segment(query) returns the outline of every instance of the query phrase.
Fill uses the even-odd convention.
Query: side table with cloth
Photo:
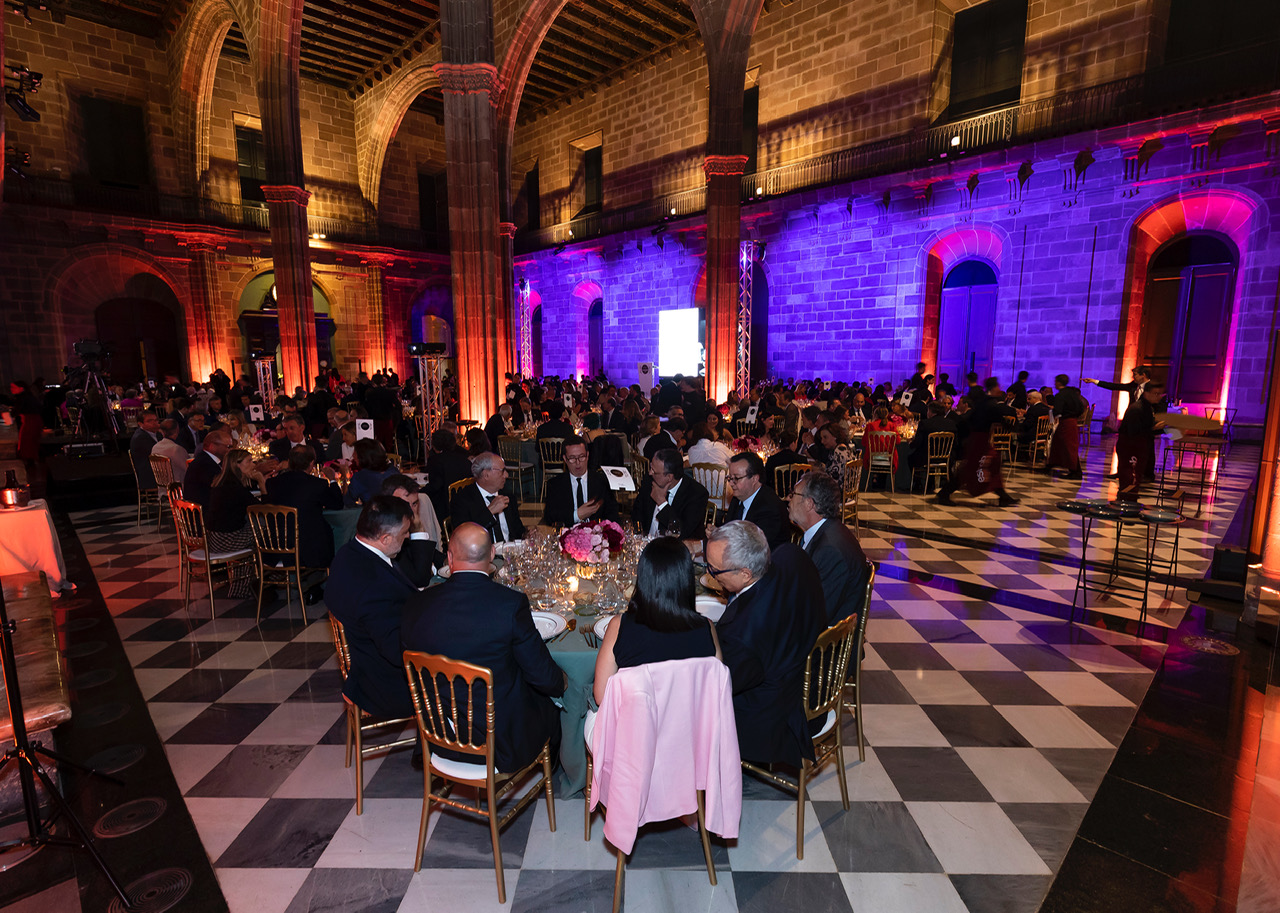
[[[45,572],[51,593],[74,587],[66,578],[65,566],[53,520],[47,502],[36,498],[27,507],[0,510],[0,575],[16,574],[26,572]]]

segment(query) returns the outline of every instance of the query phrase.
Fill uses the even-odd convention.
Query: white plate
[[[599,618],[593,627],[593,632],[602,642],[608,626],[615,616],[610,615]]]
[[[538,611],[533,611],[531,614],[535,625],[544,641],[551,639],[564,631],[567,626],[567,622],[562,616],[553,613]]]
[[[696,611],[714,623],[719,621],[726,608],[726,604],[712,595],[701,595],[696,597],[695,604]]]

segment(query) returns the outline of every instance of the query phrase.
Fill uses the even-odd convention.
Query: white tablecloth
[[[32,501],[27,508],[0,510],[0,575],[32,571],[45,573],[51,590],[55,593],[68,586],[63,558],[51,514],[45,501],[37,499]]]

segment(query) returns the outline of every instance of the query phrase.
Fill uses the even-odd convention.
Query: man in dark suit
[[[221,471],[221,463],[231,445],[230,433],[224,429],[218,429],[208,434],[204,440],[202,449],[189,464],[183,484],[183,499],[208,508],[210,489],[213,481]]]
[[[1011,383],[1006,390],[1006,395],[1010,400],[1009,404],[1016,409],[1026,409],[1028,404],[1026,383],[1029,377],[1029,371],[1019,371],[1015,382]]]
[[[558,400],[553,400],[546,404],[546,411],[549,417],[547,421],[539,425],[536,437],[538,441],[550,438],[567,438],[575,434],[572,424],[563,418],[565,409],[563,402]]]
[[[797,435],[788,431],[780,434],[778,451],[769,457],[765,465],[764,480],[766,485],[772,489],[775,483],[775,470],[782,466],[798,463],[807,463],[808,461],[803,455],[798,452],[799,441]]]
[[[787,516],[787,508],[779,497],[771,488],[764,486],[764,464],[755,452],[745,452],[733,455],[728,465],[727,483],[733,495],[726,513],[726,522],[746,520],[755,524],[765,535],[771,549],[789,540],[790,526]]]
[[[286,470],[267,480],[264,501],[269,504],[294,508],[297,512],[299,560],[303,567],[328,568],[334,557],[333,533],[322,511],[340,509],[343,503],[342,492],[334,482],[310,474],[316,458],[314,452],[309,446],[299,445],[289,452]]]
[[[927,417],[919,423],[914,437],[909,447],[909,465],[913,468],[924,466],[928,459],[928,435],[932,433],[956,433],[956,422],[948,416],[949,409],[943,403],[936,401],[929,404]],[[953,455],[958,453],[953,438]]]
[[[589,470],[587,444],[579,438],[573,437],[565,440],[562,456],[568,473],[554,476],[547,483],[547,497],[541,522],[544,526],[567,527],[588,520],[618,520],[619,515],[617,501],[602,469]]]
[[[403,649],[441,655],[487,668],[492,672],[495,734],[494,757],[499,772],[514,772],[534,761],[544,744],[551,740],[553,757],[558,753],[559,711],[551,699],[564,694],[568,679],[555,663],[533,623],[528,596],[490,580],[488,573],[495,551],[487,528],[466,522],[456,528],[449,544],[450,580],[412,596],[404,606],[401,636]],[[463,732],[458,735],[479,742],[484,737]],[[459,712],[459,725],[465,727],[465,716]],[[480,716],[475,725],[485,725]]]
[[[1024,400],[1027,404],[1026,410],[1019,427],[1018,436],[1021,447],[1029,451],[1034,445],[1038,421],[1042,417],[1051,415],[1051,408],[1043,402],[1043,396],[1037,391],[1029,391],[1024,396]]]
[[[484,429],[494,450],[498,449],[500,437],[511,434],[514,430],[511,417],[512,409],[510,403],[504,403],[499,406],[498,410],[486,423]]]
[[[678,528],[680,539],[702,539],[705,533],[706,511],[709,496],[707,490],[695,480],[684,476],[683,458],[677,449],[664,449],[656,452],[650,461],[650,473],[641,485],[636,500],[633,515],[642,532],[652,535],[661,534],[673,525]]]
[[[617,408],[616,402],[613,397],[606,397],[601,404],[601,426],[603,430],[626,433],[627,429],[627,424],[621,410]]]
[[[732,596],[717,627],[724,662],[730,670],[741,758],[759,763],[785,763],[799,768],[802,758],[813,759],[812,743],[801,701],[805,665],[817,636],[824,630],[827,613],[817,568],[800,547],[788,543],[778,547],[771,556],[763,533],[750,522],[736,521],[717,529],[706,543],[706,557],[709,571]]]
[[[804,532],[802,546],[817,568],[824,595],[827,626],[832,625],[862,610],[869,570],[866,557],[855,535],[841,520],[842,492],[840,485],[830,475],[820,471],[809,471],[797,482],[789,501],[789,518]]]
[[[644,446],[643,456],[651,461],[658,451],[665,449],[679,449],[684,446],[685,436],[688,426],[683,418],[669,418],[660,431],[651,436]]]
[[[441,427],[431,434],[431,449],[426,461],[428,480],[427,490],[438,519],[442,522],[450,516],[449,485],[472,477],[472,464],[465,452],[458,448],[456,434]]]
[[[424,526],[421,516],[420,486],[414,479],[406,475],[397,473],[383,479],[380,494],[395,497],[409,504],[412,515],[410,533],[399,553],[394,560],[398,568],[418,587],[425,587],[432,581],[437,566],[443,563],[443,555],[439,553],[437,541],[432,539]]]
[[[404,717],[413,712],[402,662],[401,617],[403,606],[418,589],[391,561],[399,553],[411,527],[411,510],[404,500],[377,494],[366,503],[357,522],[356,537],[339,549],[332,563],[324,597],[330,613],[343,625],[351,657],[351,667],[343,688],[344,695],[365,711],[381,717]]]
[[[453,498],[450,505],[450,517],[455,528],[463,523],[472,522],[490,530],[494,541],[513,541],[525,538],[525,529],[520,519],[518,506],[502,493],[508,474],[503,460],[498,454],[487,452],[476,456],[472,462],[472,474],[476,484],[461,489]]]
[[[305,444],[313,450],[316,460],[321,461],[325,459],[324,447],[322,443],[314,441],[308,441],[306,437],[306,421],[303,416],[295,412],[283,417],[282,424],[286,437],[271,441],[268,449],[271,457],[281,462],[285,462],[288,458],[290,452],[294,447]]]
[[[138,415],[138,426],[130,440],[130,456],[140,489],[156,488],[156,481],[149,460],[153,447],[161,438],[159,417],[154,411],[144,411]]]

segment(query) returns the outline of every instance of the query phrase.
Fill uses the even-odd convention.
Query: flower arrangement
[[[761,443],[758,437],[752,436],[742,436],[733,441],[733,446],[735,453],[756,452],[761,449]]]
[[[559,540],[561,548],[565,555],[577,562],[585,564],[602,564],[608,561],[612,555],[619,554],[626,539],[626,533],[620,525],[612,521],[605,520],[596,522],[586,521],[569,528],[560,534]]]

